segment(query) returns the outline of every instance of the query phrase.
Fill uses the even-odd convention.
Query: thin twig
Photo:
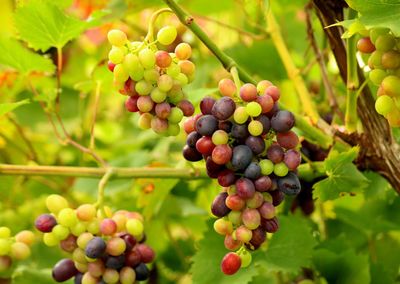
[[[95,101],[93,107],[93,117],[90,129],[90,138],[89,149],[94,149],[95,147],[95,137],[94,133],[97,114],[99,104],[101,85],[101,81],[97,81],[96,84],[95,97]]]
[[[323,55],[317,43],[315,38],[311,20],[311,15],[310,11],[311,11],[313,7],[310,1],[305,7],[306,18],[307,28],[307,34],[312,48],[316,56],[317,61],[319,65],[323,83],[328,96],[329,103],[334,112],[339,116],[342,121],[344,121],[344,114],[340,109],[337,102],[332,86],[329,81],[327,70]]]
[[[56,74],[57,84],[56,95],[57,93],[56,100],[56,112],[59,112],[60,110],[60,104],[61,86],[61,74],[63,66],[62,55],[62,48],[57,48],[57,72]]]

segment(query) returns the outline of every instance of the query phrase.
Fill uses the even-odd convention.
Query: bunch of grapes
[[[365,37],[360,39],[357,44],[358,50],[363,53],[370,54],[368,60],[368,64],[371,69],[369,77],[373,84],[379,87],[377,93],[377,98],[375,104],[376,111],[387,119],[389,123],[392,127],[400,127],[400,38],[391,33],[390,29],[384,28],[374,28],[369,31],[369,37]]]
[[[155,253],[148,245],[144,244],[145,239],[143,223],[143,218],[139,213],[122,210],[114,213],[106,206],[103,211],[90,204],[84,204],[75,209],[70,208],[66,199],[58,195],[50,195],[45,202],[51,214],[40,215],[36,220],[35,226],[40,231],[44,233],[43,240],[46,245],[51,247],[59,245],[62,250],[70,254],[70,258],[61,259],[53,268],[52,277],[58,282],[63,282],[75,277],[75,283],[89,284],[104,283],[115,283],[130,284],[148,279],[149,275],[149,270],[146,264],[154,261]]]
[[[182,88],[194,79],[195,65],[189,59],[192,53],[190,45],[186,43],[181,43],[176,46],[174,54],[163,50],[158,50],[154,42],[140,41],[129,42],[125,33],[119,30],[111,30],[108,34],[108,40],[113,45],[109,53],[109,61],[108,66],[114,75],[114,83],[122,95],[128,95],[125,106],[129,112],[140,112],[138,124],[141,129],[147,129],[152,128],[155,133],[172,136],[179,134],[180,130],[179,123],[184,116],[193,116],[194,108],[191,102],[187,100]],[[157,34],[157,42],[164,46],[171,44],[177,36],[177,32],[175,26],[164,26]]]
[[[225,236],[225,247],[233,252],[228,253],[223,259],[221,265],[222,271],[228,275],[236,273],[240,267],[247,267],[251,261],[251,255],[248,250],[258,249],[266,240],[266,233],[276,232],[279,226],[275,208],[284,200],[284,194],[293,195],[298,194],[301,188],[299,180],[295,172],[301,161],[301,154],[295,149],[299,142],[297,135],[291,130],[295,123],[294,117],[291,112],[279,109],[277,103],[280,97],[280,90],[270,82],[266,80],[259,82],[257,86],[250,84],[245,84],[239,88],[239,97],[235,95],[238,89],[231,79],[223,79],[219,84],[219,90],[223,97],[217,100],[210,97],[204,98],[200,104],[201,113],[190,118],[184,123],[184,129],[188,135],[186,144],[183,149],[183,156],[189,161],[195,162],[205,159],[208,176],[216,179],[223,188],[214,200],[211,207],[212,213],[218,218],[214,224],[215,232]]]
[[[30,247],[33,243],[35,239],[33,232],[26,230],[22,231],[18,233],[13,237],[11,235],[11,230],[7,227],[0,227],[0,273],[8,270],[12,266],[13,260],[25,260],[30,256],[31,252]]]

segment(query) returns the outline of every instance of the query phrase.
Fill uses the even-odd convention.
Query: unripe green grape
[[[273,172],[274,168],[274,166],[273,162],[267,159],[264,159],[260,161],[259,164],[261,168],[261,171],[262,175],[269,175]]]
[[[246,111],[249,116],[256,117],[260,115],[262,111],[261,105],[256,102],[251,102],[246,105]]]
[[[233,210],[229,212],[228,216],[228,220],[234,225],[239,225],[241,222],[241,217],[242,219],[241,214],[242,214],[241,211],[235,211]]]
[[[380,35],[388,34],[390,31],[390,29],[386,28],[374,28],[370,30],[370,37],[371,41],[375,44],[375,43],[377,39]]]
[[[234,121],[239,124],[243,124],[248,120],[249,116],[246,110],[246,108],[241,106],[242,107],[237,107],[234,112]]]
[[[175,27],[170,25],[168,26],[166,26],[160,29],[157,34],[157,41],[163,45],[168,45],[172,44],[175,40],[177,35],[177,31]]]
[[[78,237],[77,242],[78,247],[84,250],[85,250],[87,243],[94,238],[93,234],[88,232],[85,232]]]
[[[381,68],[382,65],[381,60],[383,53],[384,52],[380,51],[377,50],[373,52],[372,51],[371,55],[368,60],[368,64],[370,68]]]
[[[140,236],[143,232],[144,230],[143,223],[140,221],[136,219],[129,219],[126,224],[126,228],[128,232],[129,233],[136,237],[136,236]]]
[[[156,103],[162,103],[167,97],[167,96],[166,92],[161,91],[159,88],[154,88],[151,93],[150,95],[152,100]]]
[[[174,78],[175,78],[180,74],[181,70],[179,66],[175,63],[172,63],[167,69],[166,73],[170,76]]]
[[[70,232],[68,228],[62,225],[57,225],[53,228],[52,232],[57,239],[61,241],[62,240],[66,239],[69,235]]]
[[[115,64],[117,64],[121,63],[124,59],[124,55],[123,51],[119,48],[113,47],[110,51],[108,55],[109,61],[110,61]]]
[[[84,273],[88,272],[88,264],[86,263],[82,263],[74,261],[74,265],[77,270],[82,273]]]
[[[168,100],[172,103],[176,105],[181,101],[184,99],[184,95],[182,90],[180,86],[181,85],[174,85],[170,91],[168,93]]]
[[[262,194],[264,198],[264,201],[267,202],[271,203],[273,202],[273,198],[270,193],[266,192],[263,192]]]
[[[0,256],[8,255],[11,249],[11,244],[10,240],[6,239],[0,239]]]
[[[386,95],[382,95],[384,96],[379,96],[376,100],[375,104],[375,108],[378,113],[385,116],[386,115],[394,109],[394,102],[392,98]]]
[[[143,76],[145,80],[151,83],[156,83],[160,75],[159,72],[155,69],[146,69],[148,70],[144,70],[144,72]]]
[[[289,170],[288,169],[288,168],[284,162],[280,162],[282,163],[275,164],[274,169],[274,174],[280,177],[286,176],[287,175]]]
[[[241,268],[245,268],[249,266],[250,265],[252,261],[252,257],[250,253],[246,250],[243,251],[237,254],[240,256],[241,260]]]
[[[231,222],[222,218],[220,218],[215,221],[213,226],[215,231],[216,232],[221,235],[227,235],[232,233],[233,231],[233,226]]]
[[[393,97],[400,96],[400,78],[397,77],[393,75],[388,75],[390,76],[385,77],[382,82],[381,85],[386,95],[393,96]]]
[[[62,209],[70,207],[69,206],[68,201],[63,197],[59,195],[55,194],[51,194],[53,195],[49,195],[46,199],[46,206],[49,211],[54,214],[58,214]]]
[[[20,242],[16,242],[11,245],[11,257],[17,260],[24,260],[28,258],[30,256],[31,252],[29,246],[24,243]]]
[[[138,54],[140,62],[146,70],[147,69],[154,68],[156,60],[155,55],[155,54],[151,49],[147,48],[146,48],[142,50]]]
[[[114,69],[114,73],[113,71],[114,76],[114,80],[118,82],[124,83],[127,79],[128,81],[129,76],[128,72],[127,72],[122,64],[117,64]]]
[[[214,132],[212,136],[212,142],[216,145],[223,145],[228,143],[229,136],[228,135],[225,131],[221,130],[218,130]]]
[[[143,130],[149,129],[151,126],[151,121],[153,116],[149,113],[144,113],[140,115],[138,122],[138,126]]]
[[[109,31],[107,36],[109,43],[115,46],[120,46],[124,45],[127,41],[127,37],[125,33],[123,31],[115,29]]]
[[[167,119],[168,119],[169,122],[175,124],[179,123],[182,119],[183,118],[183,114],[182,110],[177,107],[173,107],[172,109],[171,107],[171,111]]]
[[[139,80],[141,81],[136,82],[135,87],[136,92],[140,95],[143,96],[150,94],[153,89],[153,86],[148,82],[144,80]]]
[[[167,134],[170,136],[177,136],[180,132],[180,128],[178,124],[174,124],[170,123],[168,125]]]
[[[384,35],[380,35],[377,39],[375,43],[375,46],[377,50],[384,52],[388,51],[394,48],[394,47],[396,43],[394,36],[390,34],[386,34]]]
[[[187,76],[185,74],[181,73],[179,73],[178,76],[176,76],[175,80],[179,82],[179,84],[183,86],[187,85],[189,81]]]
[[[73,251],[72,258],[75,262],[84,263],[86,263],[86,257],[84,249],[78,247]]]
[[[235,185],[231,185],[231,186],[227,188],[227,191],[228,195],[233,195],[237,193],[237,189]]]
[[[63,208],[58,214],[57,219],[58,223],[66,227],[72,227],[76,225],[78,223],[78,219],[74,210],[70,208]]]
[[[142,46],[143,42],[139,41],[131,41],[133,42],[129,42],[128,44],[130,48],[130,49],[135,50]]]
[[[134,269],[130,267],[125,267],[121,269],[120,273],[120,277],[119,277],[121,284],[131,284],[135,283],[136,278],[136,274]]]
[[[376,84],[374,85],[379,86],[384,78],[388,75],[387,74],[384,70],[380,69],[373,69],[375,70],[371,70],[369,74],[369,77],[373,84]]]
[[[1,227],[0,228],[0,238],[9,238],[11,235],[11,230],[7,227],[3,227],[5,226]]]
[[[143,66],[141,64],[137,55],[130,53],[128,53],[124,58],[122,63],[126,71],[129,73],[135,72],[138,69],[143,69]],[[142,68],[140,68],[141,66]]]
[[[113,269],[107,268],[104,273],[102,277],[103,281],[108,284],[113,284],[118,282],[119,280],[119,275],[118,271]]]
[[[261,122],[256,120],[254,120],[249,123],[248,128],[249,133],[253,136],[258,136],[262,134],[263,130],[263,126]]]
[[[158,87],[161,91],[166,92],[170,91],[173,86],[174,83],[172,77],[166,74],[163,74],[158,78],[157,83]]]
[[[46,246],[50,247],[57,246],[59,242],[59,241],[56,236],[52,233],[45,233],[43,236],[43,241]]]

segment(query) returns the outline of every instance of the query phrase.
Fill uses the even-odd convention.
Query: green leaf
[[[351,193],[360,192],[368,185],[368,180],[357,168],[352,162],[358,156],[358,148],[354,147],[348,151],[339,154],[335,151],[332,151],[324,163],[325,169],[328,177],[314,185],[313,197],[318,198],[322,201],[337,199],[343,192]]]
[[[54,283],[54,281],[51,276],[51,270],[49,269],[38,270],[38,269],[31,268],[24,266],[22,266],[17,269],[14,273],[13,278],[13,282],[11,283],[20,284],[35,284],[33,283],[49,284]]]
[[[15,24],[22,39],[29,43],[30,46],[36,50],[40,50],[45,51],[52,47],[62,48],[67,42],[77,37],[86,27],[86,23],[70,16],[63,12],[60,8],[53,4],[36,0],[30,2],[16,10],[15,17]]]
[[[396,35],[400,35],[400,27],[399,23],[400,11],[400,2],[397,0],[367,0],[369,1],[361,0],[347,0],[348,5],[353,9],[357,11],[361,14],[360,20],[367,28],[376,27],[386,27],[391,29]]]
[[[305,220],[296,216],[281,216],[279,219],[281,225],[279,231],[273,234],[273,235],[266,253],[265,260],[267,267],[271,270],[275,271],[296,272],[303,267],[311,267],[311,262],[313,250],[317,243],[313,236],[312,237],[311,229]]]
[[[55,71],[55,67],[51,60],[33,52],[25,47],[19,42],[13,39],[4,37],[0,37],[0,64],[6,65],[19,71],[23,73],[28,73],[32,71],[51,72]]]
[[[204,234],[203,239],[198,243],[199,248],[194,256],[192,260],[193,262],[191,269],[193,276],[193,283],[200,284],[208,284],[212,283],[225,284],[245,284],[250,282],[255,275],[259,274],[253,262],[248,268],[240,269],[236,274],[229,276],[223,274],[220,268],[221,261],[225,254],[229,252],[224,248],[224,237],[218,234],[213,230],[212,221],[210,221],[208,227],[208,231]]]
[[[26,99],[21,101],[13,103],[8,103],[0,104],[0,116],[2,116],[6,114],[23,105],[28,104],[30,103],[29,99]]]

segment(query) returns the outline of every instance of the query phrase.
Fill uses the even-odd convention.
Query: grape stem
[[[160,9],[153,13],[150,19],[150,21],[148,27],[148,32],[146,36],[144,41],[153,42],[154,42],[154,25],[159,15],[160,15],[163,13],[173,13],[173,11],[171,9],[167,8],[162,8],[164,9]]]
[[[238,71],[236,66],[233,66],[230,70],[230,72],[236,86],[236,94],[237,98],[240,98],[240,94],[241,82],[239,76]]]
[[[115,173],[115,172],[114,168],[110,167],[108,167],[104,175],[101,179],[98,186],[98,196],[96,204],[96,207],[100,209],[103,216],[104,217],[106,217],[106,213],[104,209],[104,194],[105,188],[108,182]]]

